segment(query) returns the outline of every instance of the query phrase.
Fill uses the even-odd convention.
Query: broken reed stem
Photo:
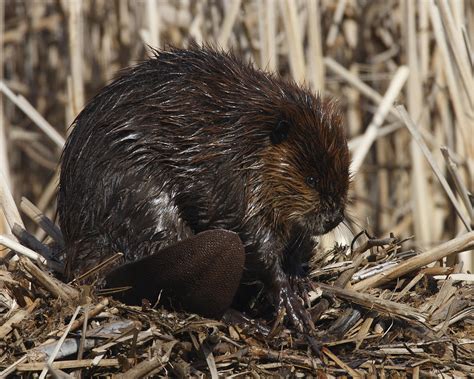
[[[364,293],[362,293],[353,286],[352,289],[345,288],[345,289],[332,286],[327,284],[317,283],[316,285],[322,289],[325,292],[350,301],[360,305],[367,309],[373,310],[388,315],[406,318],[423,322],[426,320],[426,316],[418,311],[414,308],[405,304],[393,301],[383,299]]]
[[[72,302],[79,297],[79,292],[75,289],[63,283],[57,279],[49,275],[43,271],[27,258],[21,257],[19,260],[20,266],[28,273],[38,281],[46,290],[52,294],[54,298],[59,298],[67,302]]]
[[[0,245],[4,246],[15,252],[20,255],[24,256],[34,261],[38,261],[42,264],[47,265],[47,260],[36,252],[24,246],[5,235],[0,235]]]
[[[348,365],[344,362],[337,356],[333,353],[326,347],[321,348],[321,352],[327,356],[336,363],[337,367],[338,366],[345,371],[354,378],[361,378],[365,376],[352,369],[349,365]]]
[[[95,363],[95,359],[70,360],[53,362],[51,365],[52,368],[61,370],[72,369],[86,368],[97,367],[119,367],[121,364],[122,359],[123,359],[129,362],[129,364],[133,364],[134,359],[130,358],[124,358],[119,359],[115,358],[110,358],[108,359],[104,358]],[[33,362],[29,363],[17,363],[16,370],[20,372],[27,372],[38,371],[42,370],[44,366],[44,362]]]
[[[462,200],[467,211],[471,222],[471,229],[474,224],[474,210],[469,198],[469,192],[466,187],[458,171],[458,168],[455,162],[451,159],[451,155],[449,149],[444,146],[440,148],[446,163],[448,170],[455,185],[457,191]]]
[[[302,37],[300,31],[296,6],[296,2],[292,0],[280,0],[280,6],[285,32],[287,38],[288,56],[293,79],[298,83],[303,83],[306,75],[305,61],[302,42]]]
[[[426,172],[426,164],[422,157],[422,153],[416,145],[416,143],[413,139],[410,144],[410,148],[412,167],[411,173],[412,191],[411,196],[414,208],[413,214],[415,235],[418,242],[426,243],[432,240],[430,223],[431,215],[431,210],[430,206],[432,203]],[[416,4],[412,1],[405,1],[406,19],[406,39],[408,66],[410,70],[409,78],[407,82],[406,93],[408,106],[408,110],[412,118],[421,122],[421,117],[424,104],[422,94],[423,89],[421,80],[419,59],[418,58],[417,37],[416,19],[415,8]]]
[[[81,15],[82,1],[78,0],[69,0],[68,3],[69,6],[68,11],[68,24],[69,46],[71,80],[73,100],[73,114],[77,115],[84,105],[84,87],[82,69],[83,50],[82,37],[83,34],[81,28]]]
[[[383,96],[366,84],[359,78],[331,58],[325,56],[324,60],[325,66],[355,88],[362,94],[374,102],[378,107],[383,102]],[[402,125],[403,121],[400,115],[393,105],[389,110],[389,114],[402,122],[399,124],[394,124],[390,127],[388,126],[379,128],[376,139],[388,134],[397,131]],[[352,137],[348,144],[351,151],[355,151],[364,139],[365,135],[363,134]],[[434,136],[424,129],[419,130],[431,145],[436,143]],[[462,159],[459,155],[453,154],[458,160]],[[424,117],[427,112],[423,112]]]
[[[2,171],[0,171],[0,206],[2,210],[8,225],[11,230],[16,223],[24,228],[24,224],[15,203],[6,179]]]
[[[7,144],[6,125],[4,115],[3,98],[3,94],[0,90],[0,173],[3,173],[3,178],[6,182],[7,187],[11,188],[10,172],[7,151]],[[0,81],[3,82],[4,71],[3,68],[4,46],[4,21],[5,2],[0,2],[0,64],[2,68],[0,71]],[[6,220],[0,211],[0,233],[6,233],[8,228],[6,224]]]
[[[431,263],[453,254],[469,250],[474,249],[474,232],[469,232],[461,236],[446,242],[426,252],[411,258],[388,270],[367,279],[361,281],[351,286],[354,290],[358,291],[379,286],[389,282]]]
[[[405,66],[400,66],[394,76],[378,108],[364,134],[364,138],[353,155],[351,167],[351,172],[354,176],[358,172],[367,154],[376,138],[378,129],[385,119],[385,118],[404,85],[409,75],[409,69]]]
[[[438,8],[435,5],[433,0],[430,0],[430,15],[436,41],[441,53],[443,63],[442,67],[443,71],[446,76],[446,82],[451,100],[457,120],[462,131],[467,152],[471,160],[474,157],[472,133],[472,121],[473,118],[472,109],[466,109],[464,105],[459,87],[459,82],[455,74],[452,62],[450,51],[447,42]]]
[[[334,43],[335,41],[340,28],[340,24],[343,16],[346,4],[346,0],[338,0],[337,6],[336,8],[331,26],[327,36],[326,43],[327,47],[331,47]]]
[[[325,72],[324,68],[321,35],[321,17],[319,0],[306,0],[308,11],[308,71],[307,75],[314,90],[322,95],[324,93],[325,83]]]
[[[15,95],[6,85],[3,81],[0,81],[0,92],[2,92],[36,124],[61,150],[65,142],[65,140],[47,120],[21,95]]]
[[[219,379],[219,377],[215,360],[211,350],[210,349],[205,343],[201,343],[200,348],[200,349],[206,360],[207,366],[208,364],[209,371],[211,375],[211,379]]]
[[[275,1],[271,0],[258,0],[259,24],[260,46],[260,66],[263,70],[267,70],[271,72],[277,72],[276,42],[275,39]]]
[[[474,90],[473,92],[474,85],[472,71],[468,59],[466,47],[463,42],[463,37],[461,29],[457,29],[459,24],[455,22],[448,3],[447,0],[436,0],[436,2],[448,39],[450,43],[449,46],[453,53],[452,55],[456,64],[458,70],[457,70],[461,78],[461,84],[464,90],[464,95],[467,96],[468,102],[472,108],[474,105]],[[453,3],[453,7],[457,5]]]
[[[462,211],[458,202],[455,196],[441,171],[428,148],[424,142],[422,137],[419,132],[415,124],[408,114],[408,113],[403,105],[401,105],[396,107],[412,136],[419,146],[422,151],[443,188],[448,196],[454,207],[458,215],[468,231],[472,230],[468,220],[466,218]]]
[[[217,40],[218,41],[218,45],[224,49],[227,49],[230,36],[234,25],[240,10],[241,4],[241,0],[233,0],[230,5],[230,9],[226,12],[225,16],[219,36]]]
[[[169,361],[170,356],[173,349],[178,342],[177,340],[173,340],[164,344],[163,348],[166,352],[161,356],[156,356],[150,360],[146,360],[140,363],[124,373],[116,376],[117,379],[131,379],[140,378],[144,377],[160,368],[165,366]]]
[[[145,360],[135,366],[123,374],[119,374],[114,377],[117,379],[133,379],[146,377],[150,372],[155,370],[165,365],[162,360],[160,356],[156,356],[148,360]]]
[[[17,309],[14,314],[9,317],[8,320],[4,321],[0,327],[0,339],[2,340],[12,331],[14,326],[20,324],[23,319],[24,319],[32,313],[40,303],[40,299],[37,299],[29,305],[25,310],[25,308],[21,309]],[[1,375],[0,378],[4,378]]]
[[[160,17],[158,9],[158,0],[146,0],[146,12],[148,31],[148,37],[147,44],[153,48],[157,48],[161,47],[160,29],[161,23]]]
[[[62,235],[61,230],[33,204],[30,200],[23,196],[20,203],[20,207],[22,211],[54,240],[59,246],[64,247],[64,239]]]
[[[48,366],[52,365],[62,345],[68,334],[70,329],[78,314],[81,308],[81,306],[77,306],[77,307],[68,325],[68,326],[59,340],[54,350],[48,360],[39,377],[39,379],[44,379],[49,370]]]
[[[87,330],[89,318],[89,306],[85,305],[84,308],[84,312],[83,316],[81,320],[82,324],[81,338],[80,339],[77,355],[77,359],[80,360],[83,358]],[[74,325],[72,325],[70,331],[74,330],[73,329]]]
[[[325,66],[331,71],[335,73],[355,88],[364,95],[370,99],[376,104],[380,104],[383,100],[383,96],[352,73],[336,61],[329,57],[325,57],[324,62]],[[394,109],[390,111],[397,117],[399,116],[395,113]]]
[[[23,356],[6,368],[2,371],[0,373],[0,378],[5,378],[10,374],[17,370],[19,365],[23,363],[28,357],[27,355],[23,355]]]
[[[74,321],[72,325],[71,326],[70,331],[75,331],[81,327],[87,319],[92,319],[105,310],[105,309],[109,304],[109,300],[106,298],[102,300],[91,309],[87,310],[81,317]],[[57,333],[53,334],[58,337],[62,335],[64,331],[64,329],[60,329]]]
[[[54,257],[52,250],[46,245],[41,242],[34,236],[17,224],[15,224],[12,230],[13,234],[22,245],[35,251],[48,260],[50,260]]]
[[[276,29],[275,10],[276,2],[273,0],[258,0],[258,4],[260,13],[259,18],[260,39],[261,61],[261,68],[273,72],[277,72],[277,51],[275,35],[276,35]]]

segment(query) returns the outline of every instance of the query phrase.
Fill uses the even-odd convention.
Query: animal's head
[[[341,117],[334,103],[327,101],[325,102],[307,93],[301,102],[284,101],[277,118],[268,137],[270,141],[263,153],[262,181],[263,185],[262,192],[267,206],[271,207],[272,222],[279,230],[288,231],[294,225],[300,226],[310,234],[315,235],[325,234],[337,226],[344,219],[344,211],[350,179],[350,157]]]

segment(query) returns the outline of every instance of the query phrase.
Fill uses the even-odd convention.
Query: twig
[[[74,288],[70,287],[51,276],[47,274],[40,269],[32,262],[28,258],[20,257],[20,265],[41,284],[44,288],[50,292],[53,296],[58,297],[68,302],[72,302],[73,298],[78,298],[78,292]]]
[[[0,326],[0,339],[2,339],[9,334],[12,330],[14,325],[18,325],[22,320],[33,312],[40,303],[40,299],[36,299],[34,302],[25,309],[20,309],[1,325]]]
[[[86,320],[86,315],[88,319],[91,319],[95,317],[104,310],[109,303],[109,300],[106,298],[100,302],[93,308],[84,312],[84,314],[74,322],[70,329],[70,331],[74,331],[76,330],[83,325]],[[54,335],[59,336],[63,333],[63,330],[60,330]]]
[[[146,360],[137,365],[123,374],[117,375],[116,378],[119,379],[136,379],[144,377],[152,371],[164,366],[169,360],[170,355],[173,348],[178,341],[171,341],[164,345],[168,349],[162,357],[157,356],[152,358],[151,360]]]
[[[426,320],[426,316],[410,306],[400,303],[383,299],[367,294],[359,292],[354,289],[343,289],[321,283],[315,284],[325,292],[350,301],[360,305],[368,309],[373,309],[382,313],[409,319],[416,320],[423,322]]]
[[[18,209],[15,204],[13,197],[11,193],[6,179],[2,172],[0,170],[0,206],[4,214],[9,227],[12,229],[15,223],[25,228],[19,213]]]
[[[353,285],[353,289],[360,291],[364,289],[375,287],[383,284],[400,277],[408,273],[418,269],[428,264],[441,259],[449,255],[469,250],[474,249],[474,232],[469,232],[459,237],[446,242],[426,252],[409,259],[386,271],[359,282]]]
[[[115,253],[114,255],[106,259],[102,262],[96,266],[90,269],[78,277],[73,279],[69,284],[73,284],[73,283],[81,281],[93,275],[98,273],[111,264],[123,256],[123,253]]]
[[[12,230],[13,235],[19,240],[21,244],[37,252],[42,255],[45,259],[50,260],[53,258],[53,254],[50,248],[42,243],[34,236],[17,224],[15,224]]]
[[[25,256],[34,261],[37,261],[47,266],[48,261],[38,253],[26,247],[4,235],[0,235],[0,244],[14,251],[18,254]],[[61,266],[54,262],[50,263],[57,269],[61,269]]]
[[[33,221],[39,226],[51,237],[57,242],[60,247],[64,247],[64,240],[61,232],[59,228],[34,205],[30,200],[23,196],[20,203],[21,210]]]
[[[66,338],[72,325],[78,314],[81,308],[81,306],[77,306],[77,307],[68,325],[68,326],[59,340],[57,344],[55,349],[48,360],[39,377],[39,379],[43,379],[45,378],[48,371],[48,366],[46,365],[52,365],[61,347],[61,346]]]
[[[78,368],[101,367],[117,367],[121,365],[119,359],[104,359],[100,360],[97,364],[93,364],[93,359],[84,359],[82,360],[74,360],[53,362],[51,366],[56,369],[73,369]],[[44,366],[44,362],[34,362],[30,363],[25,363],[17,365],[16,370],[20,372],[31,371],[38,371],[42,370]],[[129,363],[133,363],[133,359],[127,359]]]
[[[24,362],[27,358],[29,356],[25,355],[24,355],[16,361],[2,371],[0,373],[0,378],[6,378],[6,377],[17,369],[17,366]]]
[[[405,124],[422,151],[443,188],[447,194],[455,209],[458,215],[468,231],[472,230],[468,221],[465,216],[461,210],[458,202],[455,196],[441,171],[428,148],[424,142],[413,121],[408,114],[404,106],[399,104],[396,108],[399,112]]]
[[[23,96],[19,95],[15,95],[6,85],[3,81],[0,81],[0,92],[2,92],[17,106],[52,140],[59,148],[62,148],[66,140],[52,127],[50,123],[43,118],[39,113]]]
[[[400,66],[394,76],[377,111],[374,116],[371,122],[364,133],[364,139],[353,154],[353,158],[351,166],[351,172],[354,174],[358,172],[377,135],[378,129],[383,122],[393,103],[399,94],[405,83],[408,77],[409,69],[405,66]]]
[[[288,56],[293,79],[300,84],[304,81],[306,70],[301,35],[299,27],[296,6],[296,2],[289,0],[280,0],[280,7],[287,40],[288,48]]]
[[[73,106],[73,114],[78,114],[84,104],[84,89],[82,69],[83,49],[82,37],[83,33],[81,29],[81,12],[82,2],[78,0],[69,0],[67,4],[69,5],[68,10],[68,36],[70,61],[71,83]]]
[[[340,367],[344,370],[354,378],[362,378],[362,375],[353,369],[344,362],[333,353],[326,347],[323,347],[321,351],[331,359]]]
[[[446,162],[447,167],[458,193],[463,201],[464,205],[466,208],[472,224],[474,223],[474,213],[472,205],[469,198],[468,191],[458,172],[456,165],[451,158],[449,149],[443,145],[440,149]]]
[[[217,41],[218,41],[219,46],[226,50],[231,33],[239,12],[241,5],[241,0],[232,0],[230,5],[230,9],[226,12],[222,27]]]
[[[330,29],[327,36],[326,43],[327,46],[330,47],[333,45],[336,39],[337,35],[344,12],[346,3],[346,0],[339,0],[337,4],[336,10],[334,14],[333,21],[332,21]]]

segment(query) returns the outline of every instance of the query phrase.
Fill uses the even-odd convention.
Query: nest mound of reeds
[[[139,378],[147,375],[196,376],[303,376],[319,374],[360,376],[380,373],[431,376],[439,374],[464,375],[473,374],[473,315],[474,285],[467,283],[473,276],[459,273],[459,267],[424,267],[429,263],[474,244],[474,234],[470,233],[420,254],[402,248],[402,242],[392,237],[380,240],[367,239],[352,251],[347,246],[320,252],[311,275],[313,287],[306,300],[316,326],[316,334],[309,336],[285,328],[280,317],[267,327],[270,333],[262,331],[263,319],[257,324],[233,324],[165,310],[146,301],[141,307],[130,307],[106,297],[97,298],[92,287],[76,287],[60,282],[25,257],[11,263],[9,271],[0,271],[5,287],[0,294],[4,304],[16,304],[4,310],[4,323],[0,328],[3,374],[14,373],[18,375],[39,371],[62,375],[66,372],[79,372],[85,377],[116,374],[127,378]],[[24,234],[18,238],[28,245]]]

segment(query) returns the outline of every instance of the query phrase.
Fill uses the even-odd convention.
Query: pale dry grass
[[[472,52],[469,38],[474,32],[474,4],[469,1],[331,1],[327,0],[167,1],[22,1],[7,0],[1,3],[3,16],[0,37],[3,67],[0,89],[3,94],[0,163],[7,183],[11,183],[16,201],[25,194],[51,216],[54,212],[55,168],[68,126],[87,100],[112,78],[119,69],[144,58],[147,53],[146,44],[159,47],[169,44],[185,46],[192,40],[216,44],[233,49],[262,68],[276,71],[299,82],[306,82],[316,91],[337,98],[344,112],[351,141],[354,176],[352,214],[356,222],[356,229],[367,228],[378,236],[394,231],[400,235],[414,235],[417,246],[424,248],[456,236],[472,226],[472,207],[467,194],[472,190],[474,161]],[[394,104],[405,104],[409,114],[440,171],[436,173],[394,109]],[[455,169],[448,171],[440,149],[447,146]],[[453,195],[446,196],[446,180],[453,189]]]
[[[2,0],[0,6],[0,156],[0,219],[0,258],[10,257],[9,248],[19,253],[9,263],[15,262],[36,283],[33,290],[67,302],[78,297],[77,290],[48,275],[33,263],[46,261],[39,253],[19,244],[13,232],[19,227],[29,229],[40,241],[48,235],[57,241],[62,237],[53,223],[40,227],[44,214],[54,219],[59,157],[71,123],[87,101],[121,69],[147,57],[148,45],[159,48],[169,44],[186,47],[190,42],[209,43],[232,49],[259,67],[309,85],[313,90],[337,99],[344,113],[353,159],[352,168],[354,175],[350,212],[353,230],[367,229],[371,235],[385,237],[391,233],[410,241],[404,245],[426,253],[398,259],[388,247],[379,262],[367,263],[368,252],[346,263],[333,255],[326,260],[331,264],[317,268],[314,278],[342,274],[332,287],[320,286],[324,291],[368,309],[376,304],[378,311],[394,316],[422,315],[438,336],[448,336],[448,327],[473,314],[472,297],[466,289],[473,276],[460,273],[473,269],[472,250],[462,253],[461,265],[458,252],[472,248],[474,220],[472,192],[474,188],[474,92],[473,68],[474,2],[469,0],[222,0],[204,1],[182,0],[29,0]],[[11,338],[16,324],[28,319],[40,305],[31,295],[20,308],[14,297],[4,291],[12,306],[0,331],[1,336]],[[368,315],[347,332],[358,348],[372,338],[382,338],[372,315]],[[387,300],[387,291],[380,286],[392,281],[404,286],[393,300],[408,298],[409,306]],[[440,285],[437,294],[417,293],[416,286],[434,276]],[[47,372],[42,362],[23,363],[23,357],[4,372],[20,369]],[[321,352],[343,372],[358,373],[324,346]],[[76,361],[54,362],[54,368],[90,367],[91,361],[79,355]],[[249,351],[256,357],[279,360],[281,351],[260,349],[253,346]],[[314,362],[294,353],[284,358],[309,372]],[[130,362],[114,358],[101,360],[98,364],[124,369]],[[411,351],[399,353],[400,346],[386,346],[387,355],[412,354],[419,346],[411,342]],[[0,289],[16,281],[7,270],[0,270]],[[392,366],[416,377],[420,374],[420,366]],[[217,375],[216,364],[211,353],[206,359],[211,377]],[[146,370],[163,369],[166,361],[149,361]],[[472,367],[451,358],[448,363],[472,373]],[[85,321],[70,319],[73,330],[88,323],[86,311]],[[445,363],[429,355],[421,356],[440,367]],[[107,306],[99,303],[89,317],[94,317]],[[463,335],[471,339],[469,325],[461,323]],[[467,284],[457,288],[455,275]],[[328,304],[321,308],[321,314],[332,311]],[[59,329],[57,336],[65,338],[67,331]],[[367,359],[365,370],[370,373],[372,363]],[[52,302],[41,309],[53,309]],[[424,268],[436,261],[437,267]],[[344,344],[344,340],[326,344]]]

